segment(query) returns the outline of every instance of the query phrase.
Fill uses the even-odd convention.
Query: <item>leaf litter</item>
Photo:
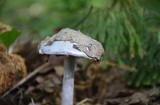
[[[125,83],[127,83],[124,78],[124,72],[127,72],[119,68],[112,65],[102,68],[101,63],[88,63],[88,65],[84,67],[84,63],[80,58],[80,62],[77,60],[77,67],[75,75],[75,81],[74,104],[77,105],[158,105],[160,102],[160,94],[159,96],[160,91],[158,87],[151,88],[151,87],[147,88],[145,87],[140,89],[134,88],[130,86],[130,87]],[[56,105],[60,105],[61,95],[61,90],[63,71],[63,62],[65,59],[65,57],[58,56],[52,56],[50,59],[49,56],[44,55],[44,56],[38,54],[37,51],[38,43],[40,42],[33,43],[30,41],[22,45],[18,45],[13,52],[17,54],[22,56],[25,60],[26,65],[28,73],[27,75],[33,73],[36,69],[40,67],[48,61],[54,62],[47,69],[42,69],[37,72],[22,84],[14,89],[4,97],[0,97],[0,105]]]

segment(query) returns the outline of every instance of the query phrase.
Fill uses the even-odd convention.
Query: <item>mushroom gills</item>
[[[49,45],[44,43],[40,45],[39,52],[41,54],[48,54],[63,55],[69,55],[79,57],[91,58],[89,57],[83,52],[79,50],[74,47],[76,44],[77,43],[72,43],[68,41],[54,41],[53,43]]]

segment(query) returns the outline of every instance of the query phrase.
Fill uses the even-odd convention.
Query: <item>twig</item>
[[[132,67],[125,65],[120,64],[107,60],[109,61],[105,62],[104,63],[106,66],[111,66],[112,67],[121,69],[128,72],[134,72],[138,70],[134,67]],[[91,62],[89,62],[85,68],[86,71],[90,66],[92,66],[93,63]],[[97,66],[102,67],[103,63],[100,63],[99,64],[99,65]]]
[[[125,65],[123,65],[117,64],[111,61],[107,61],[107,66],[109,66],[116,67],[129,72],[133,72],[136,71],[136,68]]]
[[[0,98],[1,100],[3,98],[11,92],[17,88],[22,85],[26,82],[31,78],[41,71],[44,70],[46,70],[52,67],[52,65],[48,62],[42,65],[36,69],[25,78],[23,79],[14,86],[9,90],[3,94]]]
[[[91,13],[93,8],[93,7],[92,5],[89,9],[88,13],[79,21],[74,25],[70,27],[72,27],[72,28],[77,26],[84,22],[88,17]]]
[[[35,105],[34,99],[32,97],[31,100],[32,104],[30,105]]]
[[[81,101],[75,104],[77,105],[81,105],[88,101],[92,101],[90,100],[92,99],[86,98]]]

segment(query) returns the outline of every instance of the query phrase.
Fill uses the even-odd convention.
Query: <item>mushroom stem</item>
[[[61,105],[73,105],[73,100],[74,86],[74,74],[75,60],[76,57],[71,56],[67,56],[69,57],[65,60],[64,69],[63,83],[62,88],[62,101]]]

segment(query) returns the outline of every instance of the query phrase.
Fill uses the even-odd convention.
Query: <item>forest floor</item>
[[[102,68],[101,63],[93,64],[89,64],[84,66],[81,59],[78,59],[75,74],[75,79],[74,102],[75,105],[160,105],[160,91],[158,87],[153,87],[155,88],[149,87],[135,88],[131,86],[128,86],[126,80],[125,82],[124,75],[125,71],[116,67],[108,66],[106,69]],[[3,97],[0,98],[0,105],[60,105],[61,101],[61,89],[63,73],[63,61],[66,59],[63,57],[59,57],[53,56],[50,60],[48,56],[44,55],[39,55],[37,51],[38,44],[29,42],[24,45],[19,46],[15,49],[15,53],[19,54],[25,59],[28,72],[28,75],[32,73],[39,68],[40,70],[32,76],[22,84],[11,91]],[[47,66],[43,67],[48,60],[52,61],[52,66]]]

